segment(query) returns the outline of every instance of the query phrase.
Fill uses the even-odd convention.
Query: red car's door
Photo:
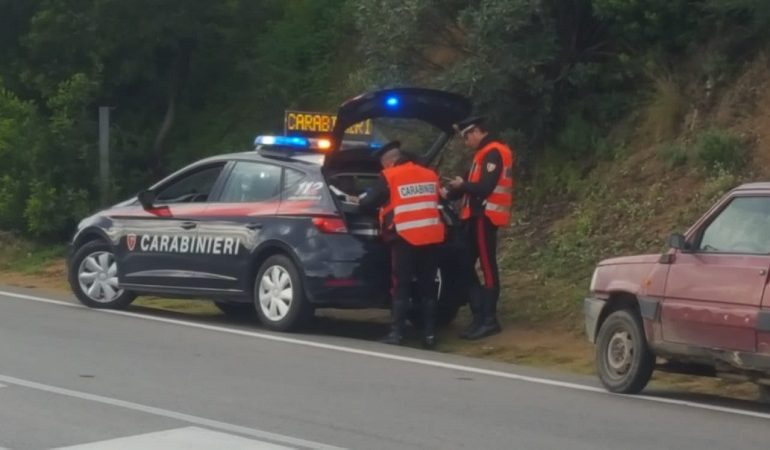
[[[661,314],[662,331],[664,341],[708,348],[719,348],[751,352],[756,351],[756,326],[770,267],[770,196],[737,196],[727,203],[689,237],[691,251],[677,253],[670,269]]]

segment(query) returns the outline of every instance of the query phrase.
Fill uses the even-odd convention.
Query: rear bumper
[[[390,300],[387,272],[385,264],[374,267],[362,262],[327,262],[322,270],[305,274],[306,290],[310,302],[316,306],[344,308],[372,308],[387,307]]]
[[[584,299],[583,308],[584,315],[585,329],[589,342],[594,343],[596,337],[599,319],[606,302],[605,300],[591,297]]]

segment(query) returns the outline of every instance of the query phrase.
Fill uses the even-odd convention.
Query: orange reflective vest
[[[395,229],[396,233],[412,245],[418,246],[434,244],[443,242],[445,234],[445,227],[441,219],[438,208],[439,194],[439,176],[433,171],[410,162],[384,169],[382,173],[388,184],[390,197],[389,203],[380,209],[380,221],[384,229]]]
[[[510,148],[501,142],[497,141],[492,141],[480,149],[475,155],[468,178],[468,182],[478,182],[484,169],[482,165],[487,154],[495,148],[500,153],[503,165],[496,185],[493,191],[483,202],[485,214],[493,224],[499,227],[508,225],[510,221],[510,212],[513,202],[513,194],[514,182],[513,175],[514,155]],[[471,217],[470,194],[465,194],[461,215],[461,219],[467,219]]]

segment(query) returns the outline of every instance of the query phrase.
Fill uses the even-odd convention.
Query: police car
[[[359,213],[352,199],[378,178],[381,169],[372,144],[345,141],[345,130],[368,119],[416,119],[437,132],[430,146],[419,154],[425,164],[434,161],[452,137],[452,124],[468,115],[472,106],[467,98],[442,91],[405,88],[371,92],[346,101],[340,108],[329,140],[296,136],[259,136],[253,151],[215,156],[188,165],[130,199],[82,220],[72,241],[69,262],[69,283],[80,302],[93,308],[125,308],[139,295],[211,299],[225,314],[257,313],[259,320],[268,328],[282,331],[295,329],[312,316],[316,308],[354,308],[389,307],[389,255],[379,236],[376,216]],[[436,278],[441,322],[450,322],[467,296],[459,265],[463,246],[457,234],[450,231]],[[449,205],[443,205],[444,216],[452,230],[457,220]],[[413,308],[412,321],[419,321],[419,308]]]

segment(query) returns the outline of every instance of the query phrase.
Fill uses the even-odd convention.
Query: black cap
[[[483,125],[486,120],[486,116],[471,116],[455,124],[454,128],[458,133],[463,134],[469,131],[476,126]]]
[[[384,154],[393,149],[400,148],[401,144],[399,140],[395,140],[387,143],[382,147],[375,152],[374,151],[374,156],[378,157],[379,158],[383,156]]]

